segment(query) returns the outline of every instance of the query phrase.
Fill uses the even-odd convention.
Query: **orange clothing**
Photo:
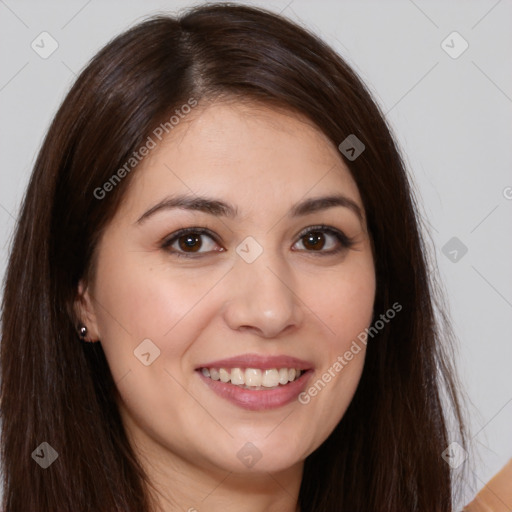
[[[512,458],[484,487],[470,504],[463,509],[463,512],[508,512],[512,511]]]

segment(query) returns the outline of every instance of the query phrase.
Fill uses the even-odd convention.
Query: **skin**
[[[94,282],[80,282],[77,307],[93,342],[100,339],[120,395],[119,408],[128,436],[151,481],[153,497],[162,511],[296,511],[304,460],[327,438],[344,414],[356,390],[364,364],[365,347],[306,405],[295,401],[271,411],[244,410],[212,392],[193,369],[203,363],[247,353],[294,356],[311,362],[315,370],[309,382],[314,383],[346,352],[359,333],[371,324],[376,282],[371,244],[364,220],[347,207],[337,206],[296,218],[289,217],[291,206],[304,199],[340,193],[364,209],[358,190],[336,147],[311,123],[298,115],[259,105],[223,101],[196,107],[151,153],[133,175],[122,204],[99,242]],[[211,196],[238,206],[236,219],[180,209],[161,210],[138,224],[137,219],[163,199],[176,192]],[[162,240],[183,227],[208,228],[219,238],[200,237],[199,258],[179,257],[161,246]],[[309,245],[300,231],[319,223],[334,227],[353,239],[353,246],[345,249],[330,233],[319,234],[325,244]],[[253,263],[246,263],[235,250],[247,236],[253,237],[264,251]],[[161,353],[148,367],[141,363],[133,352],[148,337]],[[255,445],[262,457],[249,469],[236,454],[249,441]],[[343,249],[338,254],[326,254],[339,246]],[[179,241],[172,245],[179,252]]]

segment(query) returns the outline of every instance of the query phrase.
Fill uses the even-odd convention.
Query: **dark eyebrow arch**
[[[339,194],[337,195],[333,195],[322,197],[308,199],[293,206],[290,212],[290,216],[295,217],[302,216],[333,207],[340,206],[350,209],[358,217],[361,222],[363,222],[364,218],[362,210],[356,202],[345,196]]]
[[[166,198],[145,212],[135,223],[141,223],[159,211],[177,208],[181,209],[204,212],[215,216],[234,217],[238,216],[238,209],[231,205],[222,201],[206,197],[183,195],[180,195]]]
[[[200,211],[214,216],[235,218],[238,214],[238,209],[237,207],[223,201],[207,197],[184,195],[180,195],[166,198],[155,205],[145,212],[135,223],[140,224],[159,211],[168,210],[176,208],[194,211]],[[356,214],[360,221],[363,222],[363,213],[360,207],[351,199],[342,195],[331,195],[322,197],[308,199],[298,203],[291,208],[289,215],[291,217],[298,217],[303,216],[336,206],[346,207]]]

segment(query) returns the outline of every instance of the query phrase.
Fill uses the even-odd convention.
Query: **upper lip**
[[[205,363],[196,367],[196,369],[207,368],[254,368],[258,369],[289,368],[293,368],[303,370],[308,370],[313,367],[312,363],[295,357],[284,355],[273,356],[254,354],[245,354]]]

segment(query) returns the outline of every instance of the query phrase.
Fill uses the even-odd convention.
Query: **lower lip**
[[[303,373],[299,378],[283,386],[267,390],[250,390],[204,376],[200,371],[197,372],[199,376],[215,393],[239,407],[249,410],[266,410],[278,408],[288,404],[295,400],[304,389],[312,371],[308,370]]]

